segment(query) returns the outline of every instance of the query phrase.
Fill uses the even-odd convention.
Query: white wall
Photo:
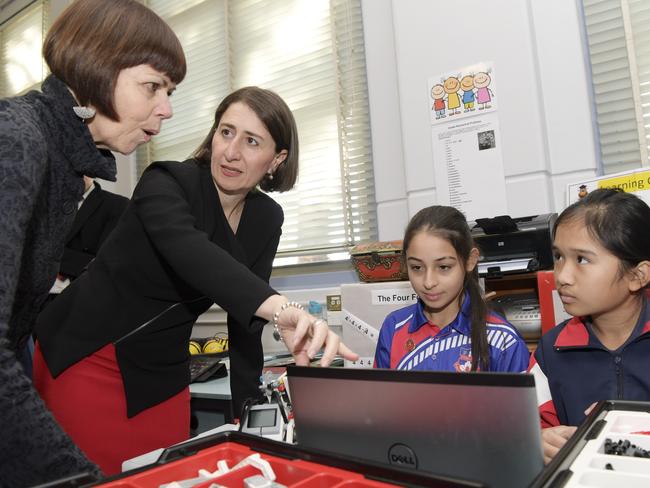
[[[364,22],[380,240],[400,239],[409,217],[424,206],[436,203],[436,188],[429,125],[427,78],[482,61],[492,61],[499,79],[499,118],[509,214],[516,217],[562,210],[566,183],[595,173],[596,164],[590,93],[577,4],[571,0],[459,0],[451,2],[424,0],[362,0]]]
[[[429,127],[427,80],[430,76],[482,61],[492,61],[498,74],[501,140],[509,212],[513,217],[562,210],[565,184],[596,172],[595,144],[585,54],[581,38],[581,23],[576,0],[456,0],[362,0],[365,36],[376,191],[380,240],[399,239],[410,216],[424,206],[436,203],[436,188]],[[133,157],[118,159],[118,183],[104,185],[107,189],[129,196],[135,180]],[[69,0],[50,0],[53,18]]]

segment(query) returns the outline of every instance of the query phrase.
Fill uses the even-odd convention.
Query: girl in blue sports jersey
[[[535,375],[542,428],[542,436],[545,462],[549,462],[582,422],[593,404],[600,400],[631,400],[650,401],[650,313],[647,287],[650,277],[650,207],[635,195],[611,189],[598,189],[562,211],[554,226],[554,275],[556,288],[566,311],[575,317],[554,327],[542,337],[530,363],[530,371]]]
[[[526,370],[530,354],[525,343],[516,329],[502,317],[489,311],[483,298],[478,282],[477,264],[479,256],[465,218],[460,211],[448,206],[432,206],[420,210],[410,221],[405,232],[402,255],[412,287],[419,297],[416,303],[388,314],[382,326],[375,355],[374,367],[408,370],[521,372]]]

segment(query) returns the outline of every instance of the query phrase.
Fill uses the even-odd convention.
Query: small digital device
[[[245,433],[261,436],[275,440],[283,441],[286,423],[277,403],[267,403],[263,404],[250,406],[247,410],[244,419],[242,419],[242,426],[241,431]]]
[[[497,311],[502,312],[505,317],[512,325],[516,327],[525,340],[538,340],[542,335],[540,304],[535,294],[524,293],[520,294],[505,295],[494,298],[492,301]]]

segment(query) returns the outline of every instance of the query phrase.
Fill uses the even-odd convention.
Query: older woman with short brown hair
[[[23,96],[0,100],[0,433],[0,483],[4,486],[29,486],[83,471],[99,472],[62,431],[43,404],[16,358],[23,352],[39,309],[55,278],[66,237],[84,190],[83,175],[116,180],[115,160],[108,150],[128,154],[160,132],[162,121],[172,116],[169,96],[185,75],[186,62],[179,40],[161,18],[135,0],[76,0],[55,21],[45,40],[43,54],[52,74],[44,80],[41,91],[32,91]]]

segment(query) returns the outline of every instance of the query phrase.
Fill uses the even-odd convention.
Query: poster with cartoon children
[[[495,71],[492,63],[482,62],[460,69],[429,78],[428,82],[429,88],[431,123],[447,122],[451,119],[458,119],[496,110],[497,106]]]
[[[435,179],[436,197],[438,203],[455,207],[465,214],[468,219],[473,219],[508,214],[500,134],[495,71],[492,62],[481,62],[476,64],[428,78],[428,103],[430,114],[431,145]],[[458,371],[464,370],[471,361],[466,355],[460,357],[455,366]]]

